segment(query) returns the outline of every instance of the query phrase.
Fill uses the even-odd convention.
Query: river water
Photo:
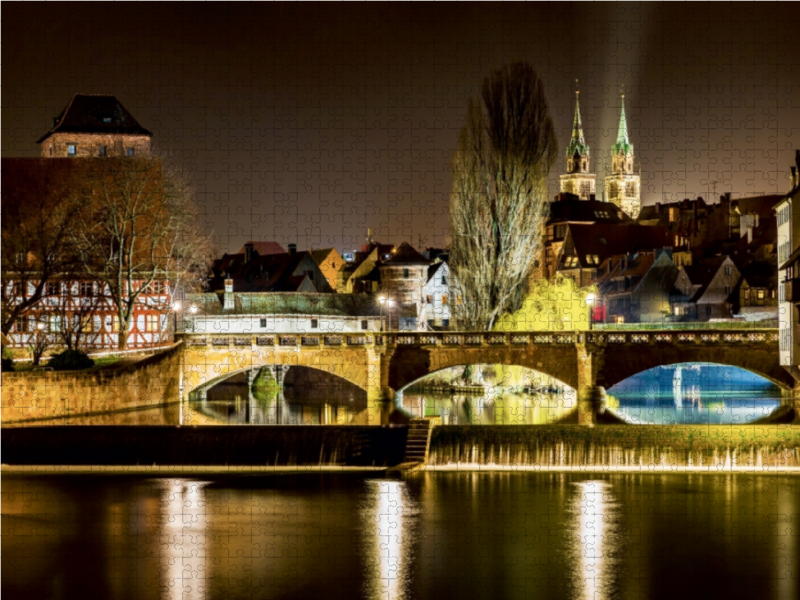
[[[281,599],[331,598],[402,599],[421,598],[630,599],[792,599],[800,597],[800,478],[790,475],[485,472],[426,472],[401,481],[382,478],[376,474],[330,471],[304,473],[230,474],[187,478],[101,474],[48,476],[4,474],[2,493],[2,593],[4,598],[156,599],[250,598]]]

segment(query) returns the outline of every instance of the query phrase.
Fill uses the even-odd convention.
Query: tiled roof
[[[548,224],[562,222],[574,222],[606,224],[625,223],[631,223],[632,219],[615,204],[596,200],[581,200],[576,197],[572,199],[558,200],[550,203],[548,220]]]
[[[651,226],[614,224],[599,224],[591,225],[570,223],[569,228],[569,235],[574,252],[583,268],[589,268],[598,266],[610,256],[632,254],[641,250],[652,250],[658,248],[671,247],[673,243],[673,237],[668,227],[660,226]],[[586,256],[598,256],[597,263],[589,263]]]
[[[259,314],[263,315],[280,314],[335,316],[380,316],[380,306],[375,296],[366,294],[290,293],[250,292],[246,293],[234,293],[234,310],[225,311],[225,314]],[[222,293],[212,292],[201,294],[187,294],[187,302],[197,304],[204,314],[222,314]]]
[[[152,136],[151,132],[140,125],[132,115],[128,112],[114,95],[97,95],[75,94],[68,104],[58,117],[56,125],[36,142],[41,143],[54,133],[82,133],[139,135]]]
[[[225,280],[229,277],[233,280],[235,292],[297,292],[306,276],[294,274],[303,260],[310,255],[306,252],[264,255],[255,256],[248,264],[243,253],[224,256],[215,262],[212,269],[214,274],[211,284],[211,289],[222,289]]]

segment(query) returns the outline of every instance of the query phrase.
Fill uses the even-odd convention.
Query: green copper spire
[[[624,94],[621,95],[621,112],[617,138],[615,143],[612,147],[613,153],[616,154],[624,153],[626,155],[632,154],[634,150],[633,144],[630,143],[628,134],[625,110]]]
[[[576,99],[575,112],[572,130],[572,137],[566,151],[567,158],[570,158],[574,156],[576,152],[581,156],[589,156],[590,152],[589,146],[585,142],[584,134],[582,130],[582,125],[579,106],[579,92],[576,90]]]

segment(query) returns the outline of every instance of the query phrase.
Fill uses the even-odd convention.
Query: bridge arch
[[[628,346],[621,352],[615,352],[613,347],[606,347],[603,353],[602,364],[596,374],[597,384],[608,389],[631,377],[657,367],[690,363],[737,367],[761,377],[785,390],[791,390],[794,385],[794,379],[777,361],[777,348],[750,345],[744,346],[688,346],[678,347],[670,344],[669,346],[643,346],[634,350]]]
[[[566,344],[559,346],[554,345],[507,347],[494,348],[489,346],[470,347],[437,347],[431,348],[418,346],[398,347],[388,359],[388,386],[395,391],[402,391],[426,376],[447,368],[463,366],[470,364],[490,364],[525,367],[542,373],[572,388],[578,388],[578,356],[574,344]]]

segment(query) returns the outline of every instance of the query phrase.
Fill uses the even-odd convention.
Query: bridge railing
[[[178,338],[184,340],[187,347],[246,348],[302,348],[378,346],[393,347],[421,346],[470,347],[485,346],[489,347],[506,346],[561,346],[582,343],[607,346],[624,345],[679,345],[696,344],[721,345],[774,344],[778,342],[778,330],[745,330],[716,331],[710,330],[696,330],[654,331],[650,330],[602,332],[591,331],[539,332],[476,332],[438,331],[405,332],[289,333],[247,334],[178,334]]]

